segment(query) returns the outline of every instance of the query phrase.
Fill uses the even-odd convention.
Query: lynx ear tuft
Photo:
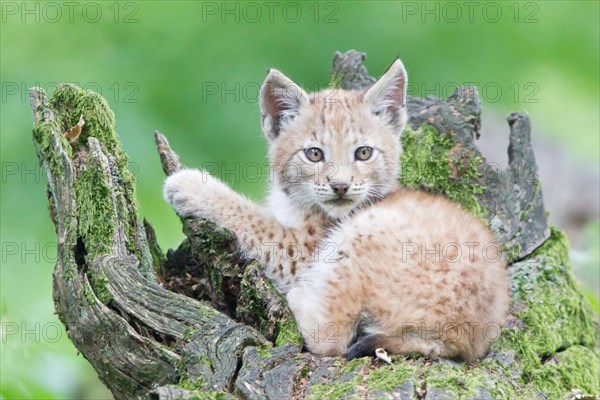
[[[309,101],[308,96],[305,91],[279,71],[275,69],[269,69],[267,76],[261,88],[260,95],[260,104],[263,130],[268,139],[272,140],[279,136],[283,125],[297,115],[301,106]]]
[[[380,115],[397,128],[399,132],[403,129],[407,119],[406,111],[407,79],[407,74],[403,64],[400,59],[396,59],[385,73],[374,85],[369,88],[365,94],[364,100],[371,108],[372,112],[376,115]]]

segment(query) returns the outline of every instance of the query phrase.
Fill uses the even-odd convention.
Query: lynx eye
[[[373,150],[372,148],[367,146],[363,146],[358,148],[355,153],[355,157],[357,160],[364,161],[368,160],[372,155],[373,154]]]
[[[305,154],[308,159],[313,162],[317,162],[321,161],[324,157],[323,151],[319,148],[315,147],[312,147],[304,150]]]

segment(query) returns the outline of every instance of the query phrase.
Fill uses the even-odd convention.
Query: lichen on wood
[[[72,341],[116,398],[278,399],[283,398],[519,399],[556,398],[578,394],[596,395],[600,390],[597,366],[600,361],[597,322],[570,272],[567,239],[560,231],[548,227],[530,139],[530,124],[526,113],[512,113],[507,120],[510,128],[509,167],[501,171],[487,164],[477,148],[481,113],[476,87],[460,88],[447,99],[408,97],[409,127],[403,135],[402,183],[413,188],[443,193],[484,220],[496,233],[509,260],[513,305],[509,319],[486,357],[472,364],[427,359],[418,355],[393,356],[393,366],[367,357],[349,362],[339,358],[319,358],[302,351],[301,338],[283,298],[264,276],[259,262],[242,258],[233,235],[209,222],[191,219],[182,220],[186,240],[176,249],[162,254],[150,223],[139,218],[135,196],[135,183],[116,134],[114,116],[105,100],[97,94],[71,85],[60,85],[50,100],[41,88],[29,91],[34,115],[33,137],[38,157],[47,174],[50,212],[58,237],[58,257],[53,279],[54,306]],[[359,89],[374,82],[364,67],[365,54],[354,51],[335,55],[332,85],[346,89]],[[155,138],[163,169],[167,176],[183,166],[163,135],[157,132]],[[77,139],[71,143],[62,135],[82,118],[86,121]]]

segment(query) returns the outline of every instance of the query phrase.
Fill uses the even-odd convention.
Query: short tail
[[[379,334],[371,334],[366,336],[360,337],[358,339],[348,350],[345,355],[347,360],[351,360],[357,358],[368,356],[375,356],[375,350],[379,348],[383,348],[385,349],[389,348],[392,343],[390,344],[391,338],[387,336]]]
[[[432,359],[442,358],[455,358],[470,361],[479,357],[473,354],[472,343],[465,341],[456,343],[452,342],[448,343],[438,340],[424,340],[418,336],[400,335],[395,336],[376,333],[372,333],[358,338],[354,344],[349,348],[345,355],[347,360],[368,356],[375,356],[377,348],[382,348],[388,353],[394,355],[402,354],[419,353],[424,355]]]

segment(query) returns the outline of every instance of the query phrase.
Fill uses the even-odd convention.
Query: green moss
[[[62,162],[60,158],[60,154],[53,141],[54,136],[58,141],[58,145],[63,148],[69,157],[72,158],[72,152],[67,140],[61,133],[63,132],[61,122],[60,115],[52,114],[55,119],[51,121],[45,118],[51,114],[45,113],[41,113],[41,120],[33,126],[33,139],[40,162],[47,162],[50,169],[56,176],[60,176]],[[52,106],[49,104],[40,104],[40,110]],[[38,91],[47,94],[42,88],[32,88],[32,90]],[[55,137],[53,133],[57,133]]]
[[[599,381],[600,371],[600,360],[597,348],[593,349],[584,346],[574,345],[564,351],[560,352],[548,359],[537,369],[532,372],[531,377],[532,386],[542,391],[547,394],[564,394],[573,389],[578,389],[590,395],[596,395],[600,394],[600,385]]]
[[[485,383],[479,374],[468,372],[466,367],[461,368],[444,364],[436,364],[428,368],[425,380],[425,384],[427,388],[437,388],[450,393],[453,398],[459,398],[463,396],[475,396],[477,393],[477,388],[481,388]]]
[[[94,294],[87,285],[83,285],[83,295],[88,305],[94,305],[96,300],[96,298]]]
[[[228,399],[234,398],[228,393],[223,391],[214,391],[209,389],[207,384],[204,380],[204,376],[200,376],[200,377],[194,380],[190,380],[186,377],[182,377],[178,383],[178,384],[173,387],[186,390],[191,392],[189,397],[185,399],[217,400]]]
[[[42,119],[34,126],[33,137],[39,158],[57,181],[57,186],[65,186],[73,181],[77,215],[64,216],[65,229],[68,236],[67,246],[73,246],[80,237],[87,253],[86,257],[88,261],[100,255],[112,252],[112,245],[120,225],[125,231],[127,249],[141,259],[141,249],[146,243],[136,244],[137,236],[143,233],[137,220],[134,177],[127,168],[127,158],[122,150],[115,131],[114,115],[107,103],[100,95],[88,90],[83,90],[71,84],[63,84],[57,88],[51,100],[41,108],[49,108],[54,112],[42,114]],[[88,270],[88,274],[93,293],[89,293],[89,288],[84,294],[87,302],[92,304],[97,298],[106,304],[112,297],[108,291],[106,277],[98,271]],[[85,121],[80,137],[70,144],[63,134],[77,123],[81,115]],[[89,137],[95,137],[108,160],[108,166],[102,165],[97,154],[89,146]],[[74,264],[71,270],[65,270],[65,278],[74,276],[76,268]],[[74,170],[64,171],[69,162]],[[54,121],[43,119],[52,114]],[[126,218],[126,221],[118,221],[117,216]]]
[[[340,398],[353,399],[361,399],[361,396],[356,392],[356,388],[361,382],[361,378],[358,376],[353,379],[345,382],[333,382],[326,384],[320,384],[310,387],[309,393],[306,397],[307,400],[340,399]]]
[[[203,261],[203,266],[211,271],[215,271],[217,275],[210,277],[211,283],[215,285],[214,288],[220,287],[222,276],[234,276],[240,273],[238,264],[239,256],[236,238],[232,233],[225,229],[216,226],[214,223],[205,221],[188,221],[184,225],[184,233],[190,238],[191,244],[195,258]]]
[[[373,370],[369,374],[367,384],[369,391],[390,391],[398,388],[408,381],[414,379],[417,369],[417,368],[403,361],[395,361],[394,365],[385,365]]]
[[[354,373],[371,364],[371,359],[367,357],[363,357],[361,358],[357,358],[347,362],[340,360],[337,365],[343,373]]]
[[[107,178],[100,165],[90,162],[82,172],[81,177],[75,182],[77,208],[78,212],[78,234],[84,241],[88,255],[92,259],[99,255],[110,253],[111,247],[116,233],[117,225],[116,217],[111,195],[111,189],[107,183]]]
[[[197,332],[197,329],[192,326],[188,326],[184,329],[182,341],[187,342],[191,340],[193,335]]]
[[[137,211],[135,189],[135,177],[128,169],[128,160],[126,155],[122,150],[115,129],[115,119],[114,114],[103,97],[97,93],[89,90],[84,90],[72,84],[62,84],[57,88],[50,102],[52,107],[56,110],[55,114],[59,121],[59,132],[67,131],[76,124],[80,116],[84,117],[85,123],[79,138],[69,145],[63,135],[58,135],[64,148],[72,152],[78,152],[88,146],[88,138],[93,137],[98,140],[104,152],[110,160],[111,176],[113,186],[112,190],[117,196],[116,206],[118,215],[127,216],[127,220],[122,224],[126,231],[126,248],[140,258],[140,250],[136,245],[136,229],[139,225],[137,221]],[[79,181],[92,178],[92,183],[97,183],[102,171],[89,171],[96,176],[85,176],[85,171],[76,183],[79,187],[78,196],[79,224],[101,224],[96,233],[110,233],[107,231],[101,232],[105,227],[106,222],[102,220],[82,220],[81,210],[79,204],[92,205],[97,205],[102,210],[98,213],[106,212],[109,202],[103,197],[98,198],[96,204],[94,195],[83,199],[79,198],[84,188],[89,189],[88,182],[79,183]],[[90,247],[96,247],[100,252],[106,250],[102,243],[94,243]],[[107,237],[103,234],[98,239],[103,240]],[[103,185],[98,191],[105,189],[107,185]],[[91,210],[85,210],[86,216]],[[86,248],[89,247],[86,241]],[[151,268],[151,266],[141,266]]]
[[[370,364],[371,360],[368,358],[359,358],[346,362],[340,359],[333,362],[337,369],[337,376],[327,383],[314,385],[309,388],[306,399],[336,399],[340,398],[349,399],[360,399],[361,397],[357,388],[362,382],[363,377],[362,373],[366,367]]]
[[[208,388],[208,383],[204,381],[204,375],[194,379],[190,379],[186,372],[186,367],[183,360],[178,360],[176,363],[176,368],[180,374],[180,379],[177,385],[173,385],[173,387],[186,390],[190,392],[190,397],[185,398],[190,399],[217,400],[224,399],[230,399],[234,398],[228,393],[223,391],[213,391]],[[198,364],[210,368],[212,367],[210,360],[202,355],[198,355],[197,358]]]
[[[310,376],[311,370],[310,365],[308,364],[304,364],[300,370],[298,374],[298,379],[301,380]]]
[[[515,303],[519,305],[515,315],[525,326],[503,329],[500,339],[493,347],[502,350],[514,350],[519,358],[523,381],[531,392],[540,391],[549,395],[564,394],[573,387],[578,387],[594,393],[600,392],[597,380],[591,380],[588,372],[592,361],[597,363],[598,355],[592,349],[598,341],[598,332],[594,317],[588,303],[581,294],[569,267],[567,237],[560,231],[553,228],[550,237],[528,260],[516,263],[510,267],[512,291]],[[561,353],[565,354],[564,362],[556,365],[550,364],[545,360]],[[568,356],[574,353],[584,356],[577,363],[575,358]],[[571,377],[569,382],[565,376]],[[578,384],[570,386],[574,382]]]
[[[444,363],[435,364],[428,368],[425,374],[426,376],[424,381],[426,388],[434,388],[444,391],[453,398],[460,399],[471,399],[481,395],[482,391],[488,392],[494,399],[514,399],[516,395],[516,391],[510,383],[511,377],[504,372],[504,367],[495,361],[491,361],[484,365],[480,365],[470,366],[466,364],[451,365]]]
[[[268,304],[261,298],[256,285],[251,283],[243,278],[240,284],[241,293],[241,297],[238,303],[236,312],[239,318],[244,321],[250,321],[257,324],[258,329],[268,340],[277,341],[277,333],[283,329],[285,321],[270,321],[268,314]],[[281,343],[283,337],[278,341]],[[269,284],[269,282],[264,283]]]
[[[166,257],[160,247],[156,238],[156,234],[153,227],[151,225],[145,218],[143,222],[144,229],[147,239],[151,257],[153,271],[162,273],[166,261]]]
[[[209,358],[200,354],[196,355],[186,354],[175,362],[175,367],[180,376],[179,382],[174,387],[192,392],[191,398],[206,399],[220,399],[228,398],[228,393],[219,391],[210,391],[203,375],[197,377],[191,378],[187,372],[191,368],[196,371],[198,366],[201,366],[211,371],[212,364]],[[183,337],[188,338],[194,334],[193,330],[187,329]],[[194,365],[194,367],[190,367],[190,365]]]
[[[272,356],[271,349],[272,351],[272,347],[269,343],[265,343],[256,347],[257,352],[260,357],[266,359],[271,357]]]
[[[242,280],[240,287],[242,294],[243,302],[238,307],[237,312],[241,315],[249,315],[261,322],[268,320],[267,308],[265,307],[264,300],[261,299],[256,286],[245,280]],[[261,332],[265,332],[260,326]]]
[[[215,269],[211,269],[209,272],[209,276],[211,288],[216,292],[221,292],[222,285],[223,281],[223,276],[219,271]]]
[[[201,376],[196,379],[192,381],[187,377],[182,377],[178,383],[178,387],[188,390],[201,390],[205,388],[206,387],[206,383],[204,382],[204,378],[205,377]]]
[[[210,358],[207,357],[200,354],[198,354],[197,357],[197,363],[201,365],[203,365],[207,367],[212,368],[212,363],[210,359]]]
[[[303,338],[297,327],[296,321],[292,318],[288,318],[277,322],[277,326],[278,334],[275,341],[275,346],[281,346],[285,344],[303,345]]]
[[[33,138],[39,160],[43,160],[55,176],[59,176],[63,175],[62,170],[62,162],[60,154],[55,147],[55,143],[53,143],[53,132],[61,132],[60,124],[56,121],[50,121],[42,120],[33,126]],[[72,156],[72,150],[63,134],[56,135],[59,145],[64,149],[69,157],[70,159]]]
[[[106,304],[112,300],[113,300],[113,296],[108,289],[107,286],[108,281],[104,274],[100,271],[96,271],[96,273],[90,275],[91,279],[91,283],[93,287],[94,292],[96,296],[102,303]]]
[[[66,162],[74,156],[71,148],[66,139],[62,133],[60,119],[50,120],[57,114],[41,111],[51,106],[47,103],[39,105],[40,117],[40,121],[34,124],[32,135],[37,155],[41,165],[51,174],[55,181],[49,181],[50,187],[56,186],[69,188],[69,180],[71,177],[71,171],[65,171]],[[62,227],[67,236],[63,238],[65,246],[74,246],[77,240],[74,226],[76,222],[76,216],[68,214],[63,219],[64,226]],[[63,268],[65,279],[69,279],[73,277],[77,274],[77,267],[75,263],[64,263]],[[58,212],[54,207],[54,199],[50,197],[49,202],[50,209],[56,223],[59,217]],[[45,94],[44,90],[40,88],[33,88],[35,90]]]
[[[466,210],[483,219],[487,212],[478,202],[478,195],[484,192],[484,187],[477,183],[481,175],[477,170],[483,160],[473,152],[469,152],[458,157],[461,149],[453,140],[450,134],[440,134],[432,125],[423,125],[416,131],[407,128],[404,132],[401,139],[403,150],[401,158],[401,176],[400,181],[404,187],[416,189],[426,188],[431,191],[444,193],[451,199],[462,205]]]
[[[518,389],[522,389],[518,386],[515,386],[515,365],[511,366],[501,362],[497,359],[493,358],[487,358],[467,368],[465,372],[470,381],[468,384],[475,390],[482,388],[488,391],[494,399],[513,399],[517,398]]]
[[[553,228],[550,237],[528,260],[514,264],[510,269],[513,298],[525,307],[515,315],[526,324],[524,329],[507,329],[500,339],[506,341],[505,348],[517,349],[523,363],[524,371],[527,375],[540,366],[540,359],[577,344],[588,346],[594,346],[598,339],[597,327],[594,322],[593,313],[584,297],[580,294],[568,264],[568,244],[565,234]]]
[[[80,117],[83,116],[85,123],[81,135],[73,144],[74,149],[77,150],[81,147],[87,145],[87,137],[94,137],[104,144],[110,154],[116,154],[120,155],[121,151],[119,143],[114,129],[115,123],[115,116],[105,99],[97,93],[90,90],[84,90],[72,84],[63,84],[58,86],[51,100],[51,104],[61,118],[63,132],[76,125]]]

